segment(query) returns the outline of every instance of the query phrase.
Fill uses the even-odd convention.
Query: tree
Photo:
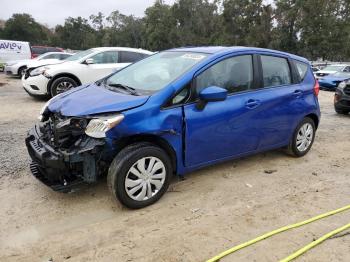
[[[176,28],[175,28],[178,41],[180,45],[207,45],[211,43],[217,42],[217,40],[220,35],[220,18],[219,18],[217,1],[210,2],[207,0],[179,0],[175,2],[171,9],[175,22]]]
[[[2,34],[4,38],[11,40],[27,41],[33,44],[47,44],[49,41],[49,37],[47,28],[38,23],[28,14],[14,14],[11,18],[6,21],[4,29]]]
[[[276,8],[274,17],[276,22],[276,26],[273,31],[273,41],[272,46],[273,48],[293,53],[296,53],[298,50],[298,45],[299,25],[301,16],[301,12],[300,7],[303,1],[304,0],[277,0],[275,2]]]
[[[223,41],[227,44],[234,45],[246,45],[251,46],[266,47],[270,46],[271,38],[273,11],[272,6],[263,4],[263,0],[252,1],[248,0],[223,0],[223,6],[224,10],[222,15],[223,21],[223,28],[225,36]]]
[[[346,22],[347,18],[344,19],[343,15],[345,10],[343,10],[342,1],[338,0],[331,1],[325,0],[305,0],[300,7],[301,13],[301,18],[299,22],[300,38],[300,49],[302,50],[302,54],[313,60],[320,58],[324,60],[343,60],[346,44],[349,37],[349,31],[346,30],[347,26]],[[317,5],[317,12],[315,12],[315,8]]]
[[[61,46],[65,48],[80,50],[87,49],[96,46],[96,31],[88,24],[88,20],[81,17],[74,18],[70,17],[66,19],[66,20],[63,26],[59,25],[55,27],[55,36],[53,42],[54,45]]]
[[[139,18],[134,17],[133,15],[127,16],[122,14],[118,11],[114,11],[106,19],[109,25],[109,26],[106,30],[105,41],[109,41],[110,45],[125,46],[131,47],[135,47],[139,48],[144,46],[143,33],[144,29],[143,24],[143,20]]]
[[[161,0],[157,0],[153,6],[146,9],[145,13],[144,24],[145,27],[144,32],[145,39],[147,48],[155,51],[158,50],[162,50],[177,46],[179,42],[178,36],[175,31],[176,21],[172,14],[170,6],[165,4]]]

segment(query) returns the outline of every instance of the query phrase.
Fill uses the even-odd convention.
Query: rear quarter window
[[[302,62],[296,61],[294,61],[295,67],[296,65],[297,72],[300,78],[301,82],[303,81],[307,73],[308,68],[308,64]]]

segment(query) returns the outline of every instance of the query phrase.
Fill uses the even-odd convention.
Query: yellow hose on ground
[[[314,217],[304,221],[286,226],[264,234],[256,238],[238,245],[231,248],[208,260],[206,261],[209,262],[213,262],[217,261],[226,256],[237,251],[253,244],[270,237],[272,236],[288,230],[302,226],[323,218],[345,211],[349,209],[350,209],[350,205],[344,207],[322,214]]]
[[[327,239],[345,230],[350,228],[350,223],[337,229],[326,234],[314,241],[305,246],[294,253],[285,258],[279,261],[282,262],[288,262],[294,259],[311,249],[317,245],[321,243]]]

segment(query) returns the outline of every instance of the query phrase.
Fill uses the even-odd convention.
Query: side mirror
[[[208,102],[212,102],[221,101],[225,100],[227,97],[227,90],[223,88],[215,86],[211,86],[204,89],[199,93],[199,97],[200,99],[198,103],[197,102],[197,107],[199,110],[203,110],[205,106]]]
[[[90,64],[94,64],[94,59],[93,58],[90,58],[86,59],[84,63],[88,65]]]

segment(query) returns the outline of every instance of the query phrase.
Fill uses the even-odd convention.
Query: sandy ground
[[[0,75],[0,261],[109,261],[203,261],[230,247],[274,229],[350,204],[350,116],[337,115],[333,109],[331,92],[321,92],[319,97],[322,110],[322,119],[313,148],[308,155],[300,159],[292,158],[280,151],[274,151],[228,162],[189,174],[184,182],[174,179],[169,190],[159,202],[150,207],[135,211],[123,208],[109,196],[105,180],[79,193],[69,194],[54,193],[31,176],[28,166],[29,160],[24,144],[25,132],[35,123],[39,111],[45,101],[36,100],[30,97],[23,91],[19,80]],[[229,256],[221,261],[277,261],[322,235],[350,222],[349,211],[271,238]],[[301,257],[297,261],[350,261],[350,234],[345,234],[336,238],[330,239]],[[266,170],[277,170],[269,175]]]

